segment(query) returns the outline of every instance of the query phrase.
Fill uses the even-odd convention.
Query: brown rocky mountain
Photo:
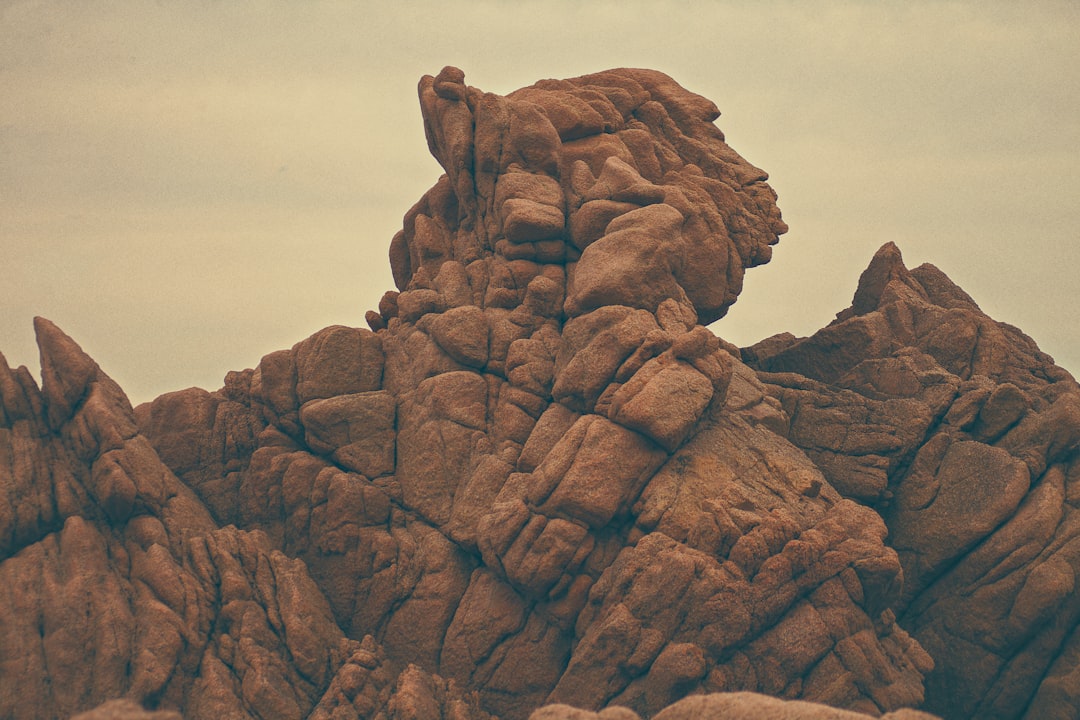
[[[40,318],[41,388],[26,369],[0,364],[0,717],[428,719],[581,720],[894,717],[1072,718],[1080,714],[1080,459],[1080,386],[1018,330],[994,321],[933,265],[907,270],[895,245],[882,247],[861,277],[851,307],[812,337],[775,336],[740,352],[705,329],[737,299],[746,269],[767,262],[784,226],[765,176],[725,144],[714,105],[654,71],[620,70],[534,85],[502,97],[465,86],[461,71],[448,68],[419,84],[429,148],[447,172],[409,212],[389,251],[396,284],[361,328],[331,327],[227,377],[220,391],[179,390],[133,410],[120,388],[62,331]]]

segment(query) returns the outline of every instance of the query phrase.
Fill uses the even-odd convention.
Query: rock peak
[[[764,172],[748,163],[725,143],[723,134],[711,123],[720,114],[715,105],[653,70],[616,69],[565,80],[545,80],[502,97],[466,86],[460,69],[450,67],[420,80],[419,95],[429,149],[447,173],[406,216],[404,228],[393,241],[390,255],[396,284],[401,292],[432,290],[446,262],[469,269],[475,304],[513,308],[522,302],[530,278],[544,273],[540,266],[567,267],[561,311],[571,317],[605,305],[625,305],[653,311],[668,298],[689,305],[705,324],[723,315],[741,292],[744,270],[767,262],[780,234],[786,231]],[[397,306],[390,298],[376,326],[386,325]]]
[[[904,292],[897,287],[902,285],[907,290],[926,296],[904,264],[900,249],[891,241],[885,244],[876,252],[867,268],[861,273],[850,311],[857,315],[863,315],[876,309],[882,302],[888,288],[893,292]]]
[[[34,317],[35,333],[39,349],[43,396],[50,425],[55,428],[68,418],[88,392],[89,384],[96,378],[99,371],[97,363],[90,358],[75,341],[49,320],[42,317]]]

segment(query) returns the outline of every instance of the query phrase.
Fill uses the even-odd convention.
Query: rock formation
[[[906,270],[895,245],[882,247],[862,276],[851,307],[811,338],[773,337],[742,353],[791,419],[787,437],[807,453],[838,492],[878,509],[889,530],[888,544],[897,551],[903,569],[904,585],[891,610],[934,660],[935,668],[926,676],[926,708],[949,718],[1066,718],[1080,713],[1080,595],[1074,592],[1080,561],[1080,459],[1080,386],[1018,329],[989,319],[968,296],[932,265]]]
[[[708,717],[902,718],[941,717],[1066,718],[1080,713],[1080,594],[1073,592],[1080,563],[1080,386],[1018,330],[994,321],[932,265],[907,270],[892,244],[879,251],[860,280],[851,307],[809,339],[778,335],[740,352],[705,328],[737,299],[746,269],[767,262],[784,226],[765,176],[725,144],[714,105],[654,71],[618,70],[531,86],[502,97],[467,87],[460,71],[448,67],[418,88],[429,147],[446,172],[409,212],[389,248],[395,283],[361,329],[333,326],[227,377],[220,391],[179,390],[133,410],[118,386],[57,327],[38,319],[42,383],[0,361],[0,717],[193,717],[565,720]]]

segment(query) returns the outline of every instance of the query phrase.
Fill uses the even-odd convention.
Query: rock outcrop
[[[1018,329],[988,319],[975,302],[932,265],[906,269],[895,245],[883,246],[861,278],[851,307],[838,315],[836,321],[809,338],[774,337],[742,352],[791,419],[788,438],[806,452],[840,493],[876,508],[889,528],[888,544],[898,552],[905,583],[894,609],[901,623],[933,658],[936,666],[926,677],[926,708],[949,718],[1074,717],[1080,710],[1080,672],[1077,631],[1080,597],[1074,590],[1080,562],[1080,520],[1076,505],[1080,490],[1080,386]]]
[[[851,307],[812,337],[776,336],[740,352],[704,327],[736,302],[746,269],[767,262],[784,226],[765,176],[730,149],[715,124],[716,106],[653,70],[617,70],[531,86],[502,98],[464,85],[462,72],[448,67],[419,88],[429,148],[447,172],[409,212],[389,251],[395,282],[363,329],[333,326],[226,377],[223,389],[175,391],[135,409],[100,368],[51,322],[37,321],[43,384],[0,362],[0,716],[171,717],[525,719],[733,717],[926,717],[916,707],[948,717],[1073,717],[1080,709],[1080,603],[1077,599],[1080,387],[1018,330],[993,321],[932,265],[908,270],[891,244],[879,251],[860,281]]]

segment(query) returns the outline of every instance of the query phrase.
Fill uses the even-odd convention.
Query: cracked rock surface
[[[897,553],[905,581],[893,609],[900,623],[934,659],[935,668],[927,674],[925,708],[948,718],[1066,718],[1080,713],[1080,672],[1077,630],[1080,605],[1075,589],[1080,531],[1077,502],[1080,497],[1080,387],[1018,329],[989,319],[972,300],[931,264],[907,270],[894,244],[881,248],[861,278],[851,307],[837,315],[836,321],[809,338],[773,337],[741,353],[791,419],[786,436],[812,458],[838,492],[876,509],[889,529],[888,543]]]
[[[449,67],[418,86],[428,145],[446,172],[409,212],[389,248],[395,283],[362,328],[332,326],[227,378],[219,391],[180,390],[133,409],[120,389],[63,331],[37,320],[43,382],[0,362],[0,716],[112,718],[326,718],[563,720],[716,717],[932,717],[1065,718],[1080,713],[1080,603],[1077,599],[1080,387],[1019,331],[985,317],[973,300],[930,265],[908,271],[894,245],[882,247],[860,280],[851,307],[809,339],[780,335],[740,351],[705,328],[737,300],[746,269],[767,262],[784,226],[765,176],[725,144],[714,105],[658,72],[626,69],[537,84],[502,97],[467,86],[461,71]]]

